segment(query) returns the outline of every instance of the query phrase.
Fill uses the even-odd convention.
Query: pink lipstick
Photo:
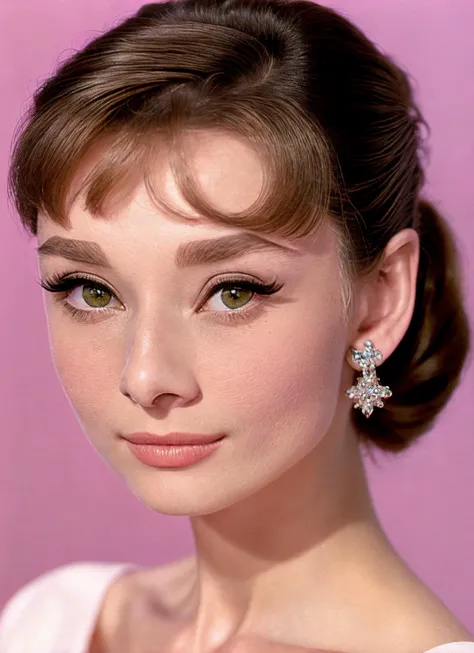
[[[155,467],[175,468],[189,466],[210,456],[218,447],[224,436],[223,434],[208,434],[178,433],[174,432],[162,435],[141,432],[129,434],[123,436],[127,441],[129,448],[136,458],[148,466]]]

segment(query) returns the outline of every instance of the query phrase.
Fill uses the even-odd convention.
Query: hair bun
[[[418,214],[416,220],[420,237],[420,258],[417,281],[417,293],[413,316],[409,327],[404,337],[392,354],[378,369],[381,380],[392,389],[393,395],[386,403],[383,410],[375,411],[369,420],[357,413],[353,416],[358,422],[362,440],[376,444],[382,449],[390,451],[400,451],[431,427],[459,383],[470,347],[471,337],[468,318],[463,305],[463,295],[460,278],[459,257],[454,235],[446,221],[429,201],[421,198],[418,204]]]

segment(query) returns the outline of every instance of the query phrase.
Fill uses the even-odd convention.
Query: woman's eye
[[[255,294],[255,290],[238,286],[236,283],[228,284],[221,284],[216,288],[213,289],[210,299],[207,303],[213,304],[209,301],[213,299],[218,300],[211,306],[211,310],[220,311],[217,301],[224,305],[224,309],[238,309],[243,307],[250,302]]]
[[[225,309],[238,309],[244,307],[253,297],[257,289],[241,287],[234,283],[226,283],[215,287],[207,303],[213,303],[209,300],[216,299],[221,302],[220,309],[216,301],[211,307],[211,310],[221,311],[223,303]],[[115,297],[114,293],[102,285],[93,282],[90,282],[75,286],[68,296],[68,303],[76,295],[75,300],[84,301],[87,307],[94,309],[101,309],[108,308],[112,298]]]
[[[85,277],[76,277],[64,278],[55,274],[52,279],[39,282],[41,287],[50,292],[57,294],[57,302],[76,319],[86,321],[92,320],[99,315],[103,317],[115,307],[111,301],[117,300],[119,306],[123,307],[113,291],[103,284]],[[252,308],[256,302],[251,301],[256,296],[259,302],[264,295],[269,296],[279,291],[284,286],[276,280],[268,284],[247,279],[230,279],[216,284],[209,290],[205,299],[199,307],[210,305],[206,312],[215,313],[220,313],[219,319],[245,319],[250,310],[245,310],[246,306],[252,302]]]
[[[52,278],[40,281],[40,286],[47,291],[57,295],[56,301],[75,317],[87,319],[91,318],[93,314],[105,312],[109,310],[112,299],[117,299],[115,294],[105,285],[91,279],[84,277],[76,277],[64,278],[59,275],[54,275]],[[120,302],[117,303],[121,306]]]
[[[104,286],[93,282],[88,282],[80,285],[79,284],[74,288],[72,290],[68,296],[68,302],[71,303],[71,298],[73,298],[80,302],[84,302],[87,307],[94,309],[109,308],[110,300],[116,296],[111,291]],[[80,303],[78,307],[82,307]]]

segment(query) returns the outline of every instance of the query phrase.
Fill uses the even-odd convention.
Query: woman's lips
[[[151,467],[158,467],[173,468],[189,466],[210,456],[220,445],[222,438],[221,439],[207,444],[189,445],[168,445],[146,444],[139,444],[128,441],[129,448],[139,461]]]
[[[188,466],[208,457],[218,448],[224,436],[220,434],[170,433],[162,435],[142,432],[121,436],[126,439],[129,448],[139,461],[149,466],[170,468]]]

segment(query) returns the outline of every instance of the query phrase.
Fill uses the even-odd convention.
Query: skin
[[[355,433],[349,421],[353,403],[344,395],[356,377],[349,350],[370,338],[388,359],[409,327],[414,305],[419,243],[415,230],[402,230],[387,244],[385,259],[374,274],[355,283],[355,300],[348,320],[344,319],[335,235],[326,221],[315,238],[291,242],[273,236],[268,238],[292,248],[295,253],[255,252],[214,264],[178,270],[172,258],[182,242],[242,232],[194,217],[185,221],[157,210],[140,182],[130,197],[104,219],[90,216],[78,201],[71,209],[71,229],[66,230],[39,214],[39,245],[53,235],[98,242],[113,265],[111,271],[46,255],[38,260],[42,279],[56,272],[92,275],[116,293],[108,313],[89,323],[76,322],[47,292],[44,299],[56,372],[87,438],[142,502],[160,513],[190,516],[197,554],[171,566],[137,571],[118,580],[109,590],[91,645],[91,651],[224,653],[330,651],[416,653],[455,639],[471,639],[468,632],[407,568],[388,542],[373,509]],[[189,133],[189,150],[202,187],[213,203],[223,210],[240,211],[256,200],[263,179],[259,157],[242,142],[224,133]],[[141,431],[164,433],[175,430],[227,434],[214,455],[188,468],[169,470],[146,467],[131,454],[120,434]],[[261,300],[260,310],[248,294],[248,321],[229,325],[220,320],[221,311],[230,311],[220,291],[201,308],[198,299],[214,278],[236,275],[271,282],[275,276],[285,285],[277,294]],[[185,210],[164,158],[157,166],[168,198]],[[92,310],[77,287],[67,300],[77,308]]]

